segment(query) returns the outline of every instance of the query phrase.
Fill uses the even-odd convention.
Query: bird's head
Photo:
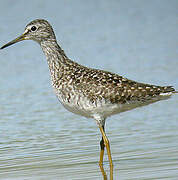
[[[24,40],[33,40],[41,44],[41,42],[50,40],[52,41],[56,39],[55,36],[55,35],[51,26],[46,20],[42,19],[36,19],[28,24],[25,28],[24,33],[20,36],[13,40],[1,47],[0,49],[3,49],[11,45]]]

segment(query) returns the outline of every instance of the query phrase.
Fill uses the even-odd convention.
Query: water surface
[[[14,2],[7,0],[0,4],[0,29],[1,45],[21,34],[26,24],[33,19],[40,18],[48,19],[54,27],[59,42],[69,57],[86,66],[108,70],[125,76],[131,79],[148,83],[163,85],[174,85],[178,90],[178,55],[177,51],[178,33],[177,14],[178,4],[177,0],[137,1],[119,1],[115,0],[107,1],[56,1],[22,1]],[[79,180],[95,180],[103,179],[98,165],[99,157],[99,143],[101,136],[94,120],[81,117],[73,114],[64,109],[55,96],[51,87],[49,72],[45,58],[39,46],[35,42],[28,41],[19,43],[0,52],[0,179],[5,180]],[[114,179],[178,179],[178,110],[178,96],[176,95],[170,99],[107,118],[106,131],[110,140],[114,166]],[[106,155],[104,165],[107,173],[109,173],[109,165]]]

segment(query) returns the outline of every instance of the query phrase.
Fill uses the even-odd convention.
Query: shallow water
[[[123,75],[131,79],[148,83],[164,85],[174,85],[178,90],[178,55],[177,51],[178,33],[177,14],[178,4],[176,0],[168,1],[118,1],[114,0],[108,1],[41,1],[23,1],[13,2],[9,0],[0,4],[0,28],[1,46],[21,33],[28,22],[36,18],[47,18],[54,27],[59,42],[69,57],[84,65],[107,70]],[[64,109],[55,96],[51,87],[49,73],[45,58],[39,46],[32,41],[19,43],[0,52],[0,179],[7,180],[56,180],[103,179],[98,165],[99,155],[99,143],[101,136],[94,120],[81,117],[73,114]],[[173,98],[107,118],[106,131],[110,141],[114,167],[114,179],[178,179],[178,110],[178,95],[171,97]],[[109,173],[109,166],[106,154],[104,165],[107,173]]]

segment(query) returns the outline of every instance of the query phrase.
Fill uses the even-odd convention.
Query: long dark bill
[[[25,40],[25,35],[23,33],[22,35],[11,41],[0,48],[1,49],[3,49],[18,42],[24,40]]]

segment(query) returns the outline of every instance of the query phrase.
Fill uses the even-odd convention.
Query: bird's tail
[[[173,93],[178,93],[178,91],[177,91],[171,86],[165,86],[161,88],[161,92],[160,95],[165,96],[167,96],[168,94],[168,96],[172,94]]]
[[[174,91],[171,93],[176,93],[174,94],[178,93],[178,91]]]

